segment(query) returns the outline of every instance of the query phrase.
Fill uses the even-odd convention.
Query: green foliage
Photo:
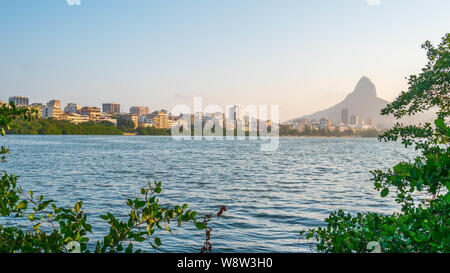
[[[33,198],[33,191],[26,194],[16,186],[17,177],[4,175],[1,181],[0,194],[0,208],[1,216],[12,216],[28,220],[29,228],[18,227],[11,225],[0,225],[0,253],[25,252],[71,252],[68,246],[70,242],[78,242],[81,252],[90,252],[87,246],[89,239],[87,235],[92,232],[92,226],[87,223],[87,218],[82,209],[83,203],[78,200],[72,208],[57,207],[53,200],[45,200],[43,196]],[[205,229],[197,225],[196,212],[188,209],[187,203],[182,206],[160,206],[157,196],[161,191],[161,182],[156,182],[153,187],[149,182],[148,188],[141,188],[141,195],[133,199],[128,199],[126,204],[130,209],[127,221],[122,221],[109,212],[100,217],[110,225],[109,234],[104,237],[103,241],[98,241],[94,251],[103,253],[130,252],[141,252],[141,249],[134,249],[133,242],[140,242],[147,241],[153,248],[158,248],[162,243],[159,237],[152,237],[156,230],[164,230],[171,232],[170,223],[175,222],[179,227],[184,222],[192,222],[200,229]]]
[[[125,118],[119,117],[117,120],[117,127],[120,131],[128,133],[132,133],[136,131],[135,129],[135,125],[134,121]]]
[[[100,217],[110,225],[109,232],[102,241],[97,242],[94,249],[89,249],[87,245],[89,241],[88,234],[92,233],[92,227],[87,221],[87,217],[83,210],[83,201],[78,201],[71,207],[58,207],[55,202],[42,196],[36,197],[32,191],[25,193],[17,184],[17,176],[4,173],[0,181],[0,253],[47,253],[74,252],[91,252],[89,251],[114,253],[119,252],[142,252],[132,244],[147,241],[154,249],[163,245],[159,237],[154,236],[156,231],[163,231],[172,232],[170,223],[176,223],[179,227],[182,223],[191,222],[199,229],[205,229],[204,222],[197,222],[196,217],[197,213],[189,209],[187,204],[172,206],[161,206],[157,197],[161,192],[161,182],[149,183],[147,188],[142,188],[139,195],[132,199],[128,199],[126,203],[130,210],[127,220],[123,221],[109,212]],[[5,129],[11,130],[9,125],[14,121],[18,121],[22,124],[32,125],[31,119],[36,117],[36,112],[30,109],[23,109],[17,108],[13,105],[3,105],[0,109],[0,124],[2,135],[6,134]],[[50,133],[73,133],[69,123],[46,120],[41,120],[43,126],[38,130],[45,130]],[[117,129],[109,124],[85,124],[86,127],[102,126],[110,130]],[[2,146],[1,153],[3,163],[9,150]],[[6,221],[12,221],[20,219],[21,225],[13,224]]]
[[[10,127],[7,131],[8,134],[43,135],[121,135],[122,133],[119,129],[115,127],[113,123],[107,121],[103,121],[98,123],[94,122],[86,122],[78,124],[74,124],[64,120],[42,119],[31,120],[17,119],[12,122]]]
[[[15,106],[14,103],[9,104],[2,104],[0,107],[0,129],[1,136],[5,136],[5,131],[10,129],[11,124],[16,120],[18,119],[22,119],[26,121],[30,121],[34,118],[36,118],[38,113],[37,110],[33,109],[25,108],[20,108]]]
[[[157,248],[162,245],[159,237],[155,237],[151,241],[151,237],[155,232],[155,230],[164,230],[172,232],[169,226],[170,222],[175,222],[179,227],[184,222],[197,222],[195,217],[197,213],[187,209],[188,205],[170,207],[168,206],[161,206],[156,195],[161,192],[161,182],[155,182],[154,187],[149,183],[147,188],[141,188],[141,198],[128,199],[127,205],[130,209],[127,221],[122,221],[118,219],[110,213],[100,216],[103,220],[107,221],[110,226],[109,234],[105,236],[103,242],[97,242],[95,252],[132,252],[134,247],[131,241],[140,242],[147,241],[153,248]],[[136,252],[140,252],[139,248]]]
[[[299,132],[298,130],[294,130],[290,129],[286,126],[282,126],[279,132],[280,136],[302,136],[333,137],[360,137],[375,138],[379,136],[382,132],[382,131],[375,129],[366,130],[362,131],[355,131],[348,129],[342,132],[338,131],[331,131],[327,129],[312,130],[308,127],[306,127],[304,132]]]
[[[138,135],[170,135],[170,129],[160,129],[152,127],[138,127],[137,130],[136,129]]]
[[[334,212],[325,220],[328,226],[299,232],[305,239],[312,239],[316,242],[315,247],[319,252],[371,252],[367,247],[367,243],[375,241],[380,244],[383,252],[450,252],[450,178],[449,174],[450,162],[449,150],[450,130],[448,123],[450,108],[450,34],[446,34],[440,45],[436,47],[432,46],[430,42],[426,42],[422,47],[427,50],[428,62],[419,75],[413,75],[409,77],[409,90],[401,93],[399,97],[382,110],[383,115],[392,114],[398,119],[428,110],[436,110],[437,115],[434,125],[428,123],[421,125],[404,125],[400,122],[379,137],[379,141],[396,141],[400,139],[405,148],[411,146],[420,152],[419,156],[407,162],[400,162],[392,168],[385,171],[379,170],[372,171],[372,181],[376,190],[384,197],[395,192],[396,200],[401,206],[401,211],[392,215],[386,215],[374,213],[360,213],[355,216],[340,211]],[[417,204],[417,193],[427,194],[429,198]]]
[[[367,248],[368,243],[374,241],[379,242],[383,251],[387,253],[420,253],[430,252],[434,253],[450,251],[450,238],[449,234],[450,216],[450,207],[441,195],[439,198],[431,200],[426,206],[420,205],[407,211],[406,213],[396,213],[392,215],[386,215],[375,213],[358,213],[355,217],[340,210],[332,213],[325,221],[328,226],[301,232],[308,240],[313,238],[318,241],[314,246],[319,252],[348,253],[355,252],[359,253],[370,252]]]
[[[0,107],[0,135],[5,137],[6,131],[11,130],[11,123],[15,122],[17,119],[21,119],[25,121],[29,121],[37,117],[38,113],[36,109],[23,108],[19,108],[14,105],[14,103],[9,104],[2,104]],[[1,145],[0,154],[0,161],[5,163],[5,158],[6,154],[9,154],[9,149]]]

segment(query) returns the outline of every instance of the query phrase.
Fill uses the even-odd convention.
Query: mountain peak
[[[364,97],[368,99],[377,97],[375,85],[372,82],[367,76],[363,76],[358,82],[354,90],[349,96],[355,96],[355,95]]]
[[[375,85],[372,82],[367,76],[363,76],[358,82],[352,92],[344,100],[337,104],[324,110],[313,113],[313,114],[301,117],[312,120],[318,120],[325,117],[328,118],[332,122],[338,124],[342,122],[342,110],[347,109],[350,115],[358,116],[359,120],[367,121],[370,118],[375,125],[380,124],[388,126],[392,123],[391,117],[381,116],[380,112],[388,103],[388,102],[377,97]]]
[[[360,80],[359,81],[359,82],[364,81],[372,82],[371,81],[367,76],[362,76]]]

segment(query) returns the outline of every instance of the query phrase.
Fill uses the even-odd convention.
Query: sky
[[[193,105],[194,96],[201,96],[205,104],[231,105],[279,105],[281,121],[322,110],[343,100],[363,75],[368,76],[377,87],[378,96],[390,101],[407,88],[406,76],[419,73],[426,61],[425,51],[420,46],[427,39],[436,44],[450,29],[450,1],[446,0],[161,0],[78,0],[60,0],[0,0],[0,101],[14,95],[28,96],[31,102],[45,103],[52,99],[59,99],[64,104],[74,102],[81,105],[98,106],[105,102],[120,102],[124,112],[132,105],[149,106],[152,110],[169,109],[178,104]]]

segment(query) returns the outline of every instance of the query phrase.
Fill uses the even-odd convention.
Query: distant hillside
[[[296,119],[302,119],[318,120],[322,118],[327,118],[334,123],[340,123],[342,120],[342,109],[348,109],[349,117],[353,115],[357,115],[359,119],[365,121],[370,118],[373,120],[373,124],[379,128],[391,126],[395,120],[392,116],[381,116],[380,113],[381,109],[385,107],[389,102],[383,99],[377,97],[376,88],[369,78],[363,76],[357,84],[353,92],[348,95],[343,101],[327,109],[305,116]],[[430,120],[430,115],[426,115],[425,119]],[[419,118],[415,118],[412,120],[419,122]],[[425,120],[422,117],[420,121]]]

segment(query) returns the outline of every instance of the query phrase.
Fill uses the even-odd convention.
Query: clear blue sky
[[[332,105],[340,101],[351,91],[361,76],[366,75],[376,84],[379,97],[391,100],[406,86],[405,76],[418,72],[425,61],[425,55],[420,46],[427,39],[437,43],[444,34],[450,31],[450,0],[381,0],[380,5],[368,5],[376,0],[102,0],[81,0],[81,6],[68,6],[65,0],[0,0],[0,99],[5,100],[12,95],[27,95],[32,102],[46,102],[51,99],[60,99],[63,103],[76,102],[82,105],[98,105],[110,101],[120,102],[126,112],[131,105],[145,105],[151,108],[169,108],[178,103],[192,103],[194,94],[203,96],[205,103],[224,104],[280,104],[281,118],[286,119],[310,113]]]

